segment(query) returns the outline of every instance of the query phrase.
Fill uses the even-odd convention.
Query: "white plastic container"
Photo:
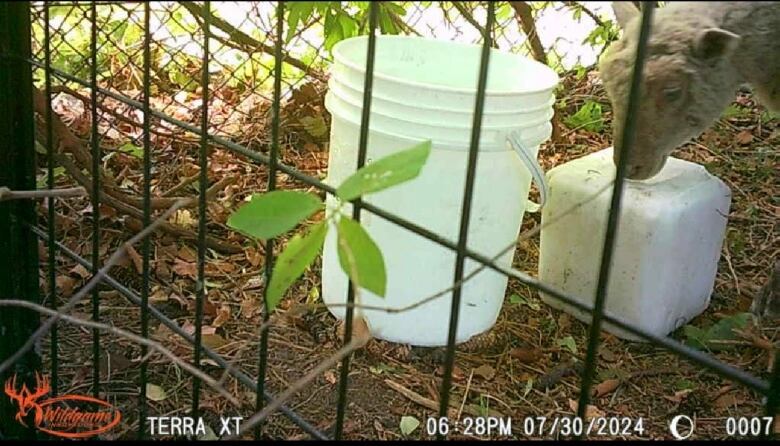
[[[410,147],[427,139],[432,140],[432,151],[420,175],[416,179],[365,197],[366,201],[453,241],[457,241],[464,188],[479,60],[479,46],[417,38],[379,36],[377,40],[374,93],[367,154],[368,162]],[[557,82],[557,76],[548,67],[518,56],[508,55],[522,60],[513,71],[493,73],[493,85],[488,84],[488,94],[527,107],[498,110],[498,114],[515,112],[521,119],[489,122],[482,134],[472,206],[472,215],[468,241],[468,248],[492,258],[516,239],[521,225],[533,172],[543,180],[543,175],[535,162],[539,145],[551,135],[550,119],[553,100],[551,78]],[[404,308],[453,285],[456,256],[453,252],[365,210],[361,213],[361,222],[383,253],[387,274],[387,294],[384,299],[364,289],[359,289],[360,303],[385,308]],[[390,341],[425,346],[446,345],[452,292],[412,310],[394,314],[376,310],[356,310],[366,321],[373,336]],[[326,93],[326,105],[332,116],[328,177],[325,182],[335,187],[355,171],[358,147],[362,94],[346,93],[337,87]],[[507,278],[486,268],[463,286],[456,342],[460,343],[492,327],[499,313],[506,289]],[[348,280],[338,261],[335,226],[329,232],[323,252],[322,297],[327,305],[346,303]],[[361,89],[367,39],[360,37],[340,42],[333,50],[336,57],[332,80],[340,86],[352,81]],[[462,110],[452,107],[448,119],[437,119],[436,103],[424,101],[438,95],[441,105],[462,103]],[[510,76],[526,88],[523,92],[501,89],[495,82]],[[418,62],[445,50],[449,55],[444,66]],[[345,317],[344,307],[330,306],[330,311],[338,318]],[[502,256],[498,263],[509,266],[513,257],[513,250]],[[547,104],[547,109],[524,99],[524,95],[537,95],[540,104]],[[530,113],[538,118],[532,122],[524,121],[520,115],[533,108]],[[465,275],[479,267],[477,263],[466,260]],[[330,195],[327,200],[329,210],[338,203]],[[497,112],[495,107],[486,110],[486,123],[488,114]],[[354,73],[347,66],[356,61]],[[384,105],[377,98],[388,98]]]
[[[727,223],[732,191],[721,181],[708,173],[703,166],[670,157],[661,173],[646,181],[627,181],[624,186],[622,206],[605,306],[606,312],[657,335],[666,336],[705,310],[710,300]],[[615,178],[615,168],[612,158],[612,147],[556,167],[548,172],[548,201],[542,212],[542,224],[555,221],[541,231],[539,266],[540,280],[591,305],[594,301],[612,191],[611,186],[586,204],[562,217],[566,210],[593,197]],[[544,302],[555,308],[564,310],[586,323],[590,322],[592,316],[541,292]],[[624,339],[642,340],[605,322],[604,329]]]

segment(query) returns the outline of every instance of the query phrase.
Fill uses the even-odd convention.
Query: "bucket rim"
[[[471,144],[457,144],[447,140],[437,140],[432,138],[428,138],[406,135],[384,129],[370,128],[371,131],[393,138],[406,140],[414,143],[418,143],[424,141],[429,140],[436,145],[438,149],[449,150],[462,150],[467,147]],[[482,141],[480,138],[479,147],[479,152],[512,151],[506,147],[501,142],[495,141]],[[330,114],[351,124],[359,127],[360,123],[341,113],[337,112],[333,112],[329,110]],[[530,144],[529,147],[540,147],[549,137],[540,141]],[[501,129],[503,128],[491,128],[488,130]],[[501,130],[496,131],[501,132]]]
[[[538,88],[530,89],[526,88],[506,89],[499,90],[486,88],[485,93],[490,96],[512,96],[520,94],[536,93],[554,89],[560,82],[560,77],[552,68],[533,59],[513,53],[491,48],[491,52],[522,59],[526,62],[547,72],[546,76],[549,80],[544,88]],[[472,94],[475,90],[468,88],[459,88],[406,80],[400,77],[379,73],[375,71],[374,78],[409,86],[420,87],[435,91]],[[362,74],[365,74],[365,67],[355,63],[346,58],[343,53],[343,48],[356,42],[369,40],[367,35],[348,38],[336,43],[332,49],[334,63],[341,64]],[[376,35],[377,39],[392,40],[431,41],[463,47],[482,48],[481,44],[469,44],[441,39],[413,36],[391,35]]]
[[[496,126],[482,125],[481,128],[484,131],[503,131],[507,129],[514,128],[528,129],[540,126],[550,122],[554,113],[553,108],[549,108],[545,114],[550,116],[533,120],[525,121],[520,125],[512,126]],[[390,115],[384,113],[376,112],[372,106],[371,115],[376,114],[386,118],[404,123],[408,123],[420,125],[418,122]],[[355,108],[362,109],[362,106],[352,103],[331,90],[326,93],[326,101],[329,96],[335,96],[337,100],[342,101]],[[444,129],[451,129],[458,130],[471,129],[473,126],[470,124],[466,125],[440,125],[435,126]],[[326,102],[326,108],[332,115],[334,112],[328,108]],[[429,124],[421,124],[426,125],[433,126]]]
[[[551,93],[549,98],[546,103],[533,107],[520,109],[495,111],[483,110],[483,114],[494,116],[525,114],[537,112],[547,109],[553,106],[558,99]],[[419,106],[415,104],[412,108],[428,111],[437,112],[442,112],[473,115],[474,110],[472,106],[468,109],[453,109],[449,107],[439,107],[427,105]],[[331,83],[338,84],[339,86],[362,94],[363,92],[346,83],[342,82],[335,76],[331,76],[327,82],[329,90],[333,90]],[[372,90],[372,103],[375,99],[394,104],[398,104],[405,107],[408,106],[406,103],[395,100],[391,97],[381,95]]]

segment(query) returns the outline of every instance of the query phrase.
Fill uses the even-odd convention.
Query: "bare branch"
[[[23,191],[13,191],[6,187],[0,187],[0,201],[19,199],[33,199],[53,197],[54,198],[77,197],[87,195],[86,189],[82,187],[67,188],[59,189],[51,189]]]
[[[251,52],[258,50],[271,55],[275,54],[274,46],[266,44],[257,40],[236,28],[228,22],[212,14],[209,19],[214,26],[227,34],[230,38],[229,42],[238,45],[234,48],[244,51]],[[296,58],[292,57],[288,54],[283,54],[282,61],[287,63],[320,80],[325,79],[324,75],[317,70]],[[202,19],[204,15],[204,11],[202,7],[193,2],[181,2],[180,4],[192,14]]]
[[[80,326],[106,331],[134,342],[148,347],[159,352],[189,373],[203,381],[227,399],[235,406],[240,407],[240,401],[229,392],[216,381],[208,375],[179,357],[159,343],[113,326],[64,314],[46,307],[27,301],[11,299],[0,300],[0,306],[20,307],[30,309],[46,315],[55,316],[64,321]],[[149,357],[148,355],[141,360],[146,361]]]
[[[547,63],[547,57],[536,28],[532,13],[532,10],[528,3],[523,1],[509,1],[510,4],[516,13],[516,18],[523,31],[527,36],[532,56],[538,61],[545,64]]]

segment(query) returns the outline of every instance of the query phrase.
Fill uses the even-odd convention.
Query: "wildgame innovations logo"
[[[36,373],[36,385],[31,391],[25,383],[18,389],[16,375],[10,378],[5,382],[4,391],[7,396],[18,405],[18,411],[14,420],[29,428],[25,420],[29,414],[33,413],[34,427],[40,431],[55,436],[74,439],[87,438],[103,433],[115,427],[121,421],[121,414],[117,408],[105,401],[88,396],[71,394],[50,398],[43,398],[52,390],[48,379]]]

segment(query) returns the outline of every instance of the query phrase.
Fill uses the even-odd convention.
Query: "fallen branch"
[[[152,223],[119,247],[106,262],[103,267],[98,270],[88,282],[63,305],[57,309],[56,314],[48,319],[42,324],[39,327],[16,352],[0,364],[0,375],[6,371],[28,351],[34,346],[38,339],[46,335],[55,323],[60,319],[60,315],[65,314],[69,311],[94,288],[100,283],[107,274],[109,270],[115,266],[125,255],[127,251],[127,246],[132,246],[148,236],[178,209],[185,204],[183,200],[174,204]]]
[[[31,199],[46,198],[50,197],[55,198],[60,198],[84,196],[87,194],[85,188],[81,187],[68,188],[24,191],[13,191],[6,187],[0,187],[0,201],[19,199]]]
[[[27,301],[11,299],[0,300],[0,307],[6,306],[26,308],[50,316],[55,316],[64,321],[76,325],[105,331],[127,339],[131,341],[148,347],[159,352],[189,373],[203,381],[223,396],[230,402],[237,407],[241,405],[239,401],[219,383],[208,375],[179,357],[159,343],[113,326],[60,313],[58,311]]]
[[[58,153],[64,152],[71,153],[78,164],[88,171],[90,175],[95,175],[92,171],[92,157],[86,143],[71,132],[56,113],[52,113],[52,132],[54,139],[52,143]],[[142,199],[138,197],[133,197],[118,190],[112,186],[112,182],[99,171],[100,182],[105,193],[123,202],[129,203],[136,207],[142,207]],[[34,108],[35,112],[43,116],[46,112],[48,102],[43,92],[33,87]],[[180,198],[174,197],[168,198],[153,198],[151,202],[152,209],[164,209],[169,207]]]
[[[54,154],[55,161],[66,169],[74,178],[79,183],[91,194],[92,190],[92,186],[91,182],[68,157],[62,154]],[[142,211],[137,208],[122,202],[100,191],[100,201],[121,212],[131,216],[137,220],[142,221],[143,215]],[[196,233],[167,222],[162,222],[158,225],[160,230],[179,237],[189,240],[197,240],[198,238]],[[244,252],[241,247],[224,242],[206,235],[206,247],[230,254]],[[197,197],[193,198],[181,198],[176,202],[181,204],[179,208],[184,207],[185,208],[197,203]],[[227,183],[235,181],[235,177],[226,177],[214,185],[210,190],[215,191]]]

